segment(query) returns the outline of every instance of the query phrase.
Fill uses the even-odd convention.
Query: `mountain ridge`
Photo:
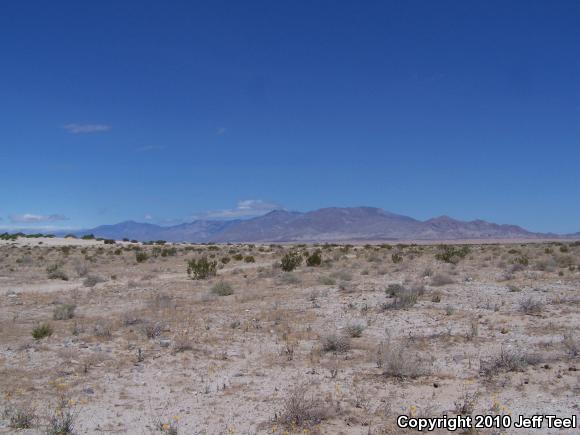
[[[117,224],[103,225],[90,229],[73,232],[77,237],[89,233],[99,237],[121,240],[125,238],[142,241],[163,240],[170,242],[215,243],[268,242],[329,242],[352,241],[386,241],[409,240],[426,241],[476,239],[516,239],[569,238],[578,237],[580,233],[561,235],[550,233],[535,233],[516,225],[491,223],[480,219],[469,221],[461,221],[445,215],[432,218],[423,221],[407,216],[393,213],[379,208],[363,206],[359,207],[329,207],[306,212],[298,212],[279,209],[254,218],[223,221],[211,220],[198,220],[171,226],[162,226],[154,224],[131,221],[124,221]]]

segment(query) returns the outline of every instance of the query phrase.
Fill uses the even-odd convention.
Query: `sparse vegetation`
[[[51,326],[47,323],[43,323],[38,325],[32,330],[32,336],[35,340],[39,340],[50,336],[53,334],[53,330]]]
[[[204,256],[198,259],[193,259],[188,261],[187,272],[188,276],[195,280],[203,280],[216,275],[217,261],[209,261],[207,257]]]

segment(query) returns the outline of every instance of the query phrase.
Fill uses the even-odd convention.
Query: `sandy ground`
[[[68,416],[76,433],[128,433],[239,434],[272,433],[378,434],[406,432],[395,425],[398,414],[426,417],[485,414],[511,416],[545,414],[569,417],[579,414],[580,394],[578,326],[580,322],[580,244],[555,242],[472,245],[466,256],[452,256],[452,264],[436,257],[445,251],[439,246],[267,246],[235,245],[223,246],[115,244],[67,239],[20,239],[16,242],[0,242],[0,433],[14,433],[27,415],[31,426],[20,433],[54,433]],[[304,261],[293,273],[276,267],[287,252],[311,253],[321,248],[323,265],[309,268]],[[188,277],[186,260],[204,256],[219,263],[217,276],[197,281]],[[575,433],[579,430],[547,429],[477,430],[482,433]],[[35,340],[31,331],[46,322],[53,333]],[[219,296],[216,283],[227,282],[234,294]],[[59,319],[66,304],[75,306],[67,318]],[[137,253],[146,253],[147,259],[137,263]],[[251,254],[256,262],[243,260]]]

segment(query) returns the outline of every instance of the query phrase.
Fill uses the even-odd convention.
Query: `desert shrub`
[[[404,288],[395,294],[392,302],[383,304],[382,307],[384,310],[393,309],[403,309],[410,308],[416,304],[418,297],[417,293],[411,289]]]
[[[509,292],[520,292],[522,291],[521,288],[515,285],[511,284],[507,285]]]
[[[135,254],[135,258],[138,263],[140,263],[144,262],[149,258],[146,252],[140,251],[136,251]]]
[[[66,281],[69,279],[65,272],[62,270],[58,264],[53,264],[55,265],[48,266],[46,270],[48,275],[49,280],[50,279],[58,279]]]
[[[306,395],[306,388],[302,386],[296,388],[285,401],[283,409],[278,420],[280,423],[293,428],[299,428],[317,425],[325,418],[325,412],[321,406],[320,402]]]
[[[49,417],[47,431],[47,435],[75,435],[75,427],[77,416],[75,412],[70,408],[69,403],[65,398],[61,398],[60,402],[56,409]]]
[[[335,280],[344,281],[351,281],[353,277],[352,278],[352,274],[346,271],[342,270],[343,271],[339,271],[332,274],[331,277],[337,279]]]
[[[93,327],[93,332],[96,337],[108,339],[112,336],[112,324],[109,322],[105,320],[100,320],[95,323]]]
[[[340,353],[347,352],[350,348],[350,340],[348,336],[333,333],[321,337],[322,347],[323,352],[333,352]]]
[[[520,302],[520,310],[524,313],[529,315],[538,314],[542,311],[543,305],[540,301],[534,300],[531,296],[524,299]]]
[[[163,323],[162,322],[150,321],[145,321],[142,326],[142,330],[146,337],[150,339],[156,338],[157,337],[161,334],[165,327]]]
[[[563,335],[562,343],[568,355],[575,358],[580,356],[580,342],[574,334],[571,332]]]
[[[478,392],[471,393],[465,392],[458,400],[454,402],[455,408],[455,413],[458,415],[468,416],[473,414],[479,398]]]
[[[27,406],[22,406],[20,407],[9,407],[5,409],[3,413],[3,417],[7,419],[9,427],[15,429],[29,429],[33,427],[36,417],[35,410]]]
[[[281,283],[283,284],[292,285],[298,284],[301,282],[300,278],[293,273],[289,272],[284,272],[286,273],[281,274],[279,278]]]
[[[182,352],[193,349],[193,342],[187,333],[182,333],[176,335],[173,340],[173,347],[172,349],[173,353],[177,353]]]
[[[54,308],[53,315],[53,320],[68,320],[74,318],[74,312],[77,306],[73,304],[62,304],[58,305]]]
[[[172,248],[163,248],[161,251],[161,257],[175,256],[177,253],[177,249],[174,247],[170,247]]]
[[[43,338],[48,337],[52,335],[53,331],[52,327],[47,323],[42,323],[42,324],[35,326],[32,331],[32,336],[35,340],[39,340]]]
[[[96,275],[88,275],[83,282],[84,287],[94,287],[96,284],[107,281],[104,278]]]
[[[499,354],[488,359],[480,361],[480,374],[486,377],[491,377],[500,372],[516,372],[525,370],[530,365],[538,364],[541,360],[538,355],[530,354],[526,354],[513,350],[507,350],[502,347],[502,348]]]
[[[393,253],[391,256],[392,262],[395,263],[399,263],[403,261],[403,256],[398,253]]]
[[[394,284],[389,284],[386,290],[386,294],[389,296],[393,297],[401,293],[405,290],[405,287],[401,284],[396,283]]]
[[[410,351],[406,346],[401,344],[397,346],[389,346],[385,347],[379,356],[380,361],[380,365],[383,369],[383,375],[389,377],[393,377],[401,379],[408,378],[415,378],[426,375],[429,373],[427,362],[420,358],[420,356]]]
[[[86,234],[81,237],[81,239],[86,240],[94,240],[95,238],[96,237],[92,234]]]
[[[335,279],[329,276],[322,276],[317,280],[323,285],[335,285],[336,283]]]
[[[290,272],[297,268],[302,262],[302,257],[299,252],[295,251],[286,253],[282,258],[280,265],[282,269],[287,272]]]
[[[431,285],[434,286],[440,286],[452,284],[454,283],[454,280],[448,275],[443,273],[439,273],[434,275],[431,279]]]
[[[228,264],[230,261],[230,257],[224,256],[226,257],[222,257],[220,261],[224,264]]]
[[[255,256],[249,255],[244,258],[244,262],[249,263],[255,263],[255,258],[253,257]]]
[[[561,251],[559,252],[565,253],[569,252],[569,247],[566,245],[561,245],[559,249]]]
[[[317,267],[321,265],[322,263],[322,257],[321,252],[320,250],[316,250],[316,251],[309,255],[306,260],[306,265],[310,267]]]
[[[232,254],[232,258],[237,261],[239,261],[243,260],[244,257],[243,254],[238,253],[233,255]]]
[[[232,287],[229,283],[222,281],[220,281],[213,286],[211,290],[212,292],[213,293],[219,296],[226,296],[231,295],[235,292],[234,291]]]
[[[527,256],[522,255],[522,256],[515,257],[513,260],[514,265],[528,266],[529,264],[529,260]]]
[[[440,252],[438,252],[435,256],[436,259],[447,263],[456,264],[462,259],[466,257],[470,252],[469,246],[465,245],[458,247],[453,246],[449,245],[440,245],[439,248]]]
[[[362,336],[362,334],[366,327],[364,324],[360,323],[349,323],[345,328],[345,333],[349,336],[353,338],[358,338]]]
[[[197,259],[193,259],[188,261],[187,273],[192,279],[197,280],[206,279],[212,276],[216,276],[217,261],[209,261],[206,256],[204,256],[196,260]]]

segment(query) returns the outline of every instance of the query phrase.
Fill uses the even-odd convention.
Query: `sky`
[[[520,225],[532,231],[580,232],[580,2],[574,1],[294,1],[98,1],[4,1],[0,13],[0,228],[84,228],[127,220],[169,224],[204,218],[218,219],[255,216],[276,208],[303,211],[332,206],[372,206],[422,219],[445,215],[464,220],[480,219]]]

